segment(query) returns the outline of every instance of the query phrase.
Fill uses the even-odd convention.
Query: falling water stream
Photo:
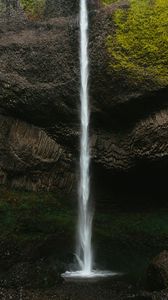
[[[98,271],[93,269],[92,239],[92,222],[93,216],[90,203],[90,183],[89,170],[90,162],[89,139],[89,97],[88,88],[89,66],[88,43],[88,15],[87,0],[80,0],[80,74],[81,78],[80,95],[81,108],[80,112],[81,126],[80,155],[80,173],[79,196],[79,204],[78,227],[78,232],[77,245],[76,256],[78,264],[79,270],[70,272],[68,271],[62,275],[65,278],[71,277],[72,278],[85,278],[102,277],[115,275],[115,273],[104,271]]]
[[[91,245],[92,227],[92,214],[89,205],[90,188],[89,175],[90,156],[89,149],[89,136],[88,132],[89,128],[89,107],[88,84],[88,77],[89,71],[88,64],[88,18],[87,5],[86,0],[81,0],[80,5],[80,60],[81,82],[80,96],[81,106],[81,133],[80,156],[80,174],[79,197],[79,207],[78,234],[77,257],[78,261],[82,271],[85,274],[90,274],[92,269],[92,249]]]

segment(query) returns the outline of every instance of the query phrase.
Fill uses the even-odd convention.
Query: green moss
[[[164,237],[168,235],[168,211],[160,211],[158,212],[135,213],[117,213],[112,215],[104,215],[100,214],[96,216],[96,230],[100,231],[104,235],[112,238],[116,235],[128,236],[128,234],[134,236],[138,236],[138,235],[154,237],[158,236],[164,236]]]
[[[21,4],[27,15],[30,19],[37,19],[42,17],[45,9],[45,4],[46,0],[20,0]]]
[[[38,253],[47,257],[48,261],[57,259],[64,262],[66,256],[74,250],[74,243],[76,228],[76,211],[77,201],[74,202],[64,195],[48,192],[31,192],[20,190],[15,190],[0,186],[0,249],[0,263],[4,262],[4,253],[10,250],[10,258],[7,256],[5,263],[15,263],[27,254],[31,249],[31,253]],[[93,243],[97,250],[97,261],[101,261],[104,266],[123,272],[131,272],[135,278],[135,269],[138,277],[150,260],[163,249],[167,248],[168,230],[168,209],[164,208],[164,210],[160,210],[147,212],[106,212],[97,211],[94,218],[93,235]],[[66,258],[68,262],[72,262],[72,256]],[[20,251],[23,256],[17,258]]]
[[[102,4],[106,5],[110,5],[110,4],[118,2],[120,0],[102,0]]]
[[[115,34],[108,36],[106,44],[110,58],[110,67],[116,72],[124,72],[129,76],[136,76],[137,80],[143,81],[147,79],[150,79],[162,85],[166,85],[168,82],[168,0],[145,0],[141,1],[137,0],[130,0],[130,7],[128,10],[122,9],[118,9],[113,17],[116,27]]]
[[[4,1],[2,0],[0,0],[0,16],[2,14],[6,11],[6,7]]]
[[[98,246],[97,250],[99,259],[107,268],[110,266],[114,270],[125,272],[131,280],[136,281],[140,276],[143,277],[144,271],[152,259],[162,251],[167,248],[168,228],[168,213],[167,208],[163,210],[144,212],[118,212],[110,214],[96,214],[94,228],[95,228],[94,235],[94,244]],[[108,257],[108,263],[106,264]]]
[[[41,238],[51,234],[59,234],[65,231],[70,235],[74,232],[75,222],[75,216],[73,212],[72,214],[71,206],[64,197],[65,196],[60,197],[54,193],[42,192],[38,193],[16,190],[11,190],[1,186],[0,191],[1,195],[0,202],[0,234],[1,238],[7,236],[15,236],[25,239],[29,240],[34,239],[39,237]]]
[[[0,236],[5,235],[23,236],[25,238],[29,239],[41,236],[46,236],[55,233],[69,232],[70,234],[74,235],[76,224],[76,208],[77,202],[73,203],[63,195],[59,195],[52,192],[31,192],[20,190],[9,189],[6,187],[0,186]],[[97,212],[95,216],[94,226],[94,230],[96,234],[113,239],[114,237],[125,236],[126,238],[130,235],[138,236],[139,234],[146,235],[153,237],[166,236],[168,235],[168,213],[165,209],[165,211],[146,213],[126,213],[104,214]]]

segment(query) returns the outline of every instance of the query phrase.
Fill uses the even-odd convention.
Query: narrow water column
[[[80,112],[81,126],[80,154],[80,174],[79,197],[79,210],[78,231],[78,235],[77,256],[80,264],[81,270],[85,273],[91,273],[92,269],[92,248],[91,244],[92,232],[92,215],[89,203],[90,191],[90,183],[89,170],[90,162],[89,139],[89,102],[88,83],[89,71],[88,38],[88,17],[87,0],[80,0],[80,73],[81,79],[80,96],[81,108]]]
[[[79,207],[78,217],[77,238],[77,242],[76,257],[79,265],[77,270],[67,271],[61,275],[66,280],[82,278],[91,279],[96,277],[100,279],[104,277],[117,275],[115,273],[107,271],[101,271],[93,269],[92,241],[92,224],[93,216],[90,203],[90,178],[89,174],[90,160],[89,133],[89,95],[88,88],[89,66],[88,43],[88,15],[87,0],[80,0],[80,80],[80,101],[81,105],[80,112],[81,127],[80,146],[80,170],[79,193],[78,205]]]

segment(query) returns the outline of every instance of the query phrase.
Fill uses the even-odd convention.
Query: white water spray
[[[80,173],[79,196],[79,205],[78,228],[78,236],[77,251],[76,256],[79,266],[79,271],[65,272],[62,276],[65,278],[98,278],[115,275],[117,274],[106,271],[99,271],[93,270],[92,239],[92,221],[93,217],[89,201],[90,199],[90,183],[89,170],[90,162],[89,139],[89,97],[88,88],[89,66],[88,43],[88,17],[87,0],[80,0],[80,69],[81,83],[80,92],[81,110],[80,114],[81,118],[81,129],[80,152]]]

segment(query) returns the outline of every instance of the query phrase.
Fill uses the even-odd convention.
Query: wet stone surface
[[[128,298],[126,297],[133,295],[133,290],[132,286],[126,284],[121,282],[116,282],[107,281],[99,283],[100,282],[94,283],[63,283],[52,289],[48,290],[28,290],[20,288],[16,290],[10,289],[0,289],[0,299],[9,300],[7,299],[19,300],[23,299],[24,300],[52,300],[50,299],[57,300],[84,300],[86,299],[91,300],[95,299],[100,300],[108,300],[112,299],[117,300]]]

